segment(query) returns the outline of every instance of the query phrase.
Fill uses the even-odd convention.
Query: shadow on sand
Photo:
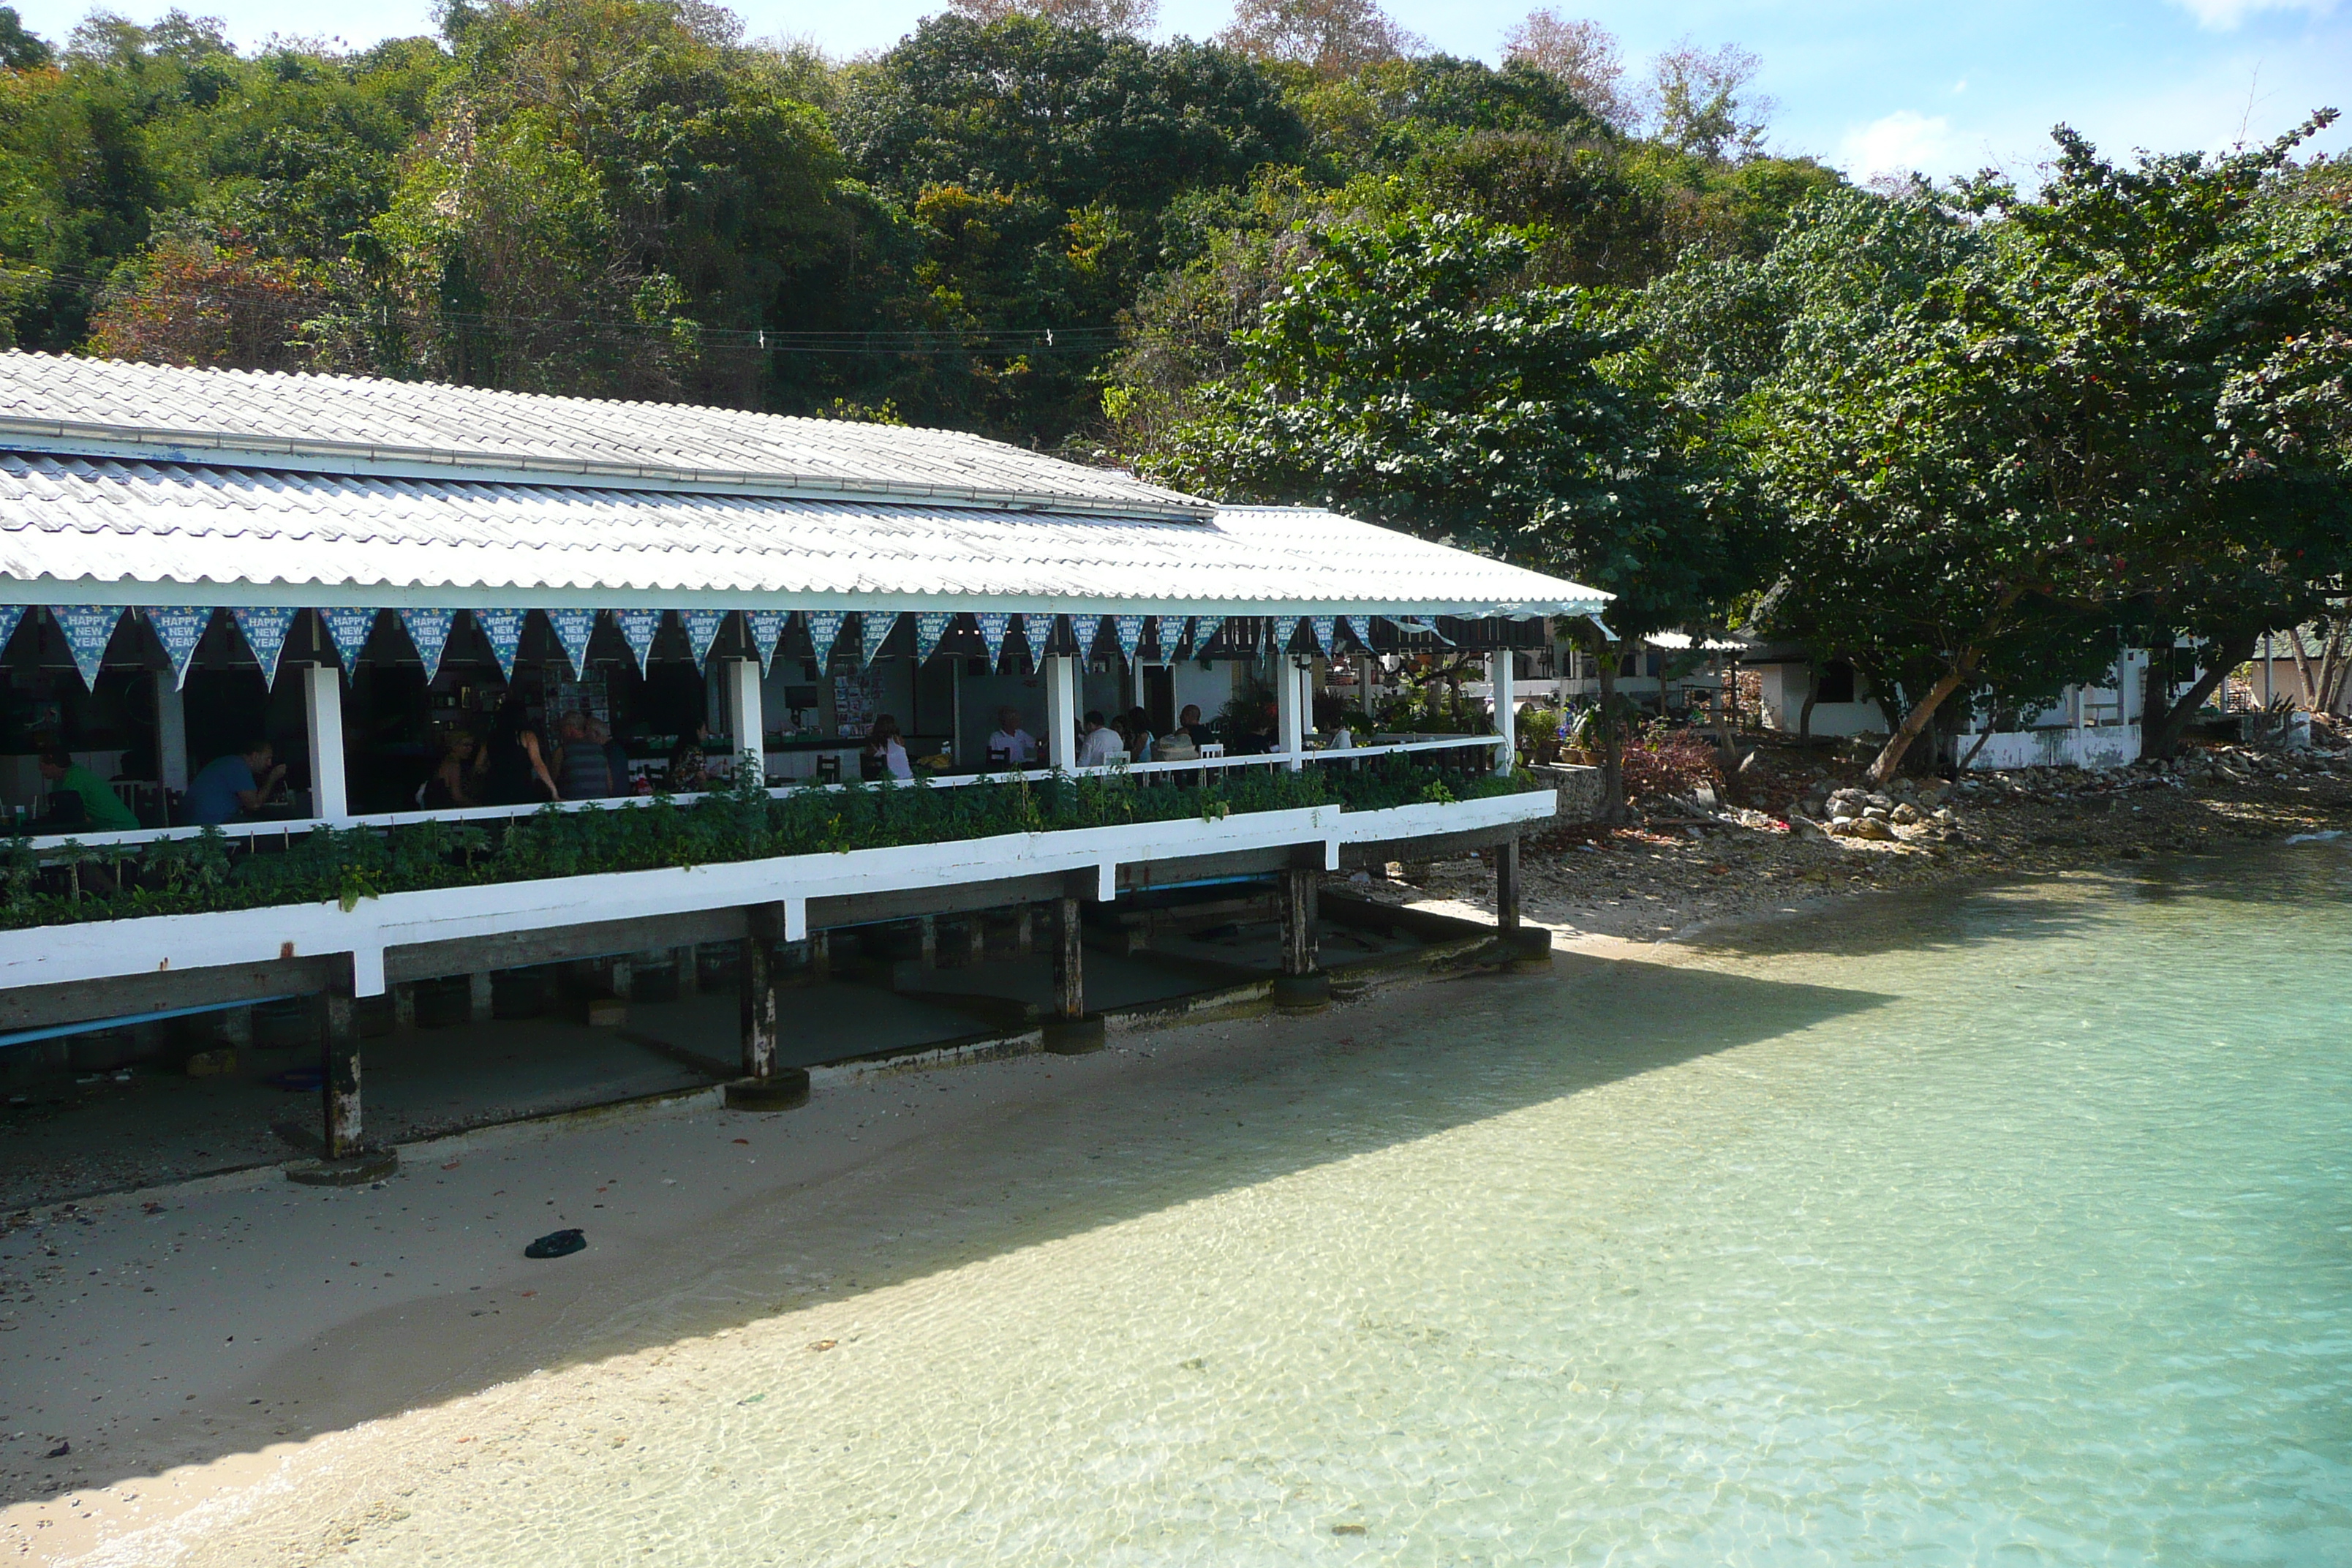
[[[825,1179],[744,1199],[630,1255],[585,1253],[581,1266],[534,1277],[531,1310],[488,1318],[486,1309],[516,1290],[451,1291],[350,1319],[226,1393],[155,1424],[121,1455],[93,1452],[73,1481],[80,1488],[301,1438],[457,1396],[526,1373],[637,1351],[871,1290],[1384,1148],[1882,1006],[1893,997],[1654,963],[1561,954],[1550,977],[1476,977],[1393,993],[1304,1022],[1274,1018],[1228,1026],[1223,1037],[1129,1036],[1122,1060],[1103,1059]],[[383,1195],[421,1212],[462,1203],[427,1184],[403,1182]],[[200,1309],[152,1322],[153,1339],[223,1332]],[[14,1478],[6,1501],[46,1495]],[[906,1098],[937,1092],[923,1077],[908,1076]],[[797,1125],[787,1119],[761,1123],[762,1136]]]

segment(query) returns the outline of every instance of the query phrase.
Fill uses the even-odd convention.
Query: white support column
[[[168,669],[154,673],[157,726],[157,743],[160,782],[168,789],[185,790],[190,775],[183,693]]]
[[[1277,715],[1277,746],[1286,759],[1283,766],[1291,771],[1299,771],[1303,765],[1305,721],[1305,672],[1299,668],[1290,654],[1277,652],[1275,656],[1275,682]]]
[[[731,750],[739,758],[747,752],[751,754],[764,782],[764,744],[760,665],[756,659],[730,658],[722,662],[722,696]]]
[[[349,816],[341,706],[341,672],[337,663],[323,663],[303,667],[304,694],[313,815],[322,818],[341,818]]]
[[[1076,726],[1078,714],[1077,659],[1065,655],[1052,655],[1044,660],[1046,695],[1047,761],[1050,767],[1066,772],[1076,769],[1077,748]]]
[[[1507,648],[1487,655],[1486,663],[1493,700],[1496,728],[1499,738],[1494,769],[1497,775],[1508,775],[1516,765],[1515,731],[1515,693],[1516,655]]]

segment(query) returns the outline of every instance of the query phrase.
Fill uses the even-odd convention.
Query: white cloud
[[[1903,109],[1846,133],[1842,142],[1842,161],[1848,174],[1864,179],[1881,174],[1903,175],[1918,170],[1934,174],[1947,167],[1958,151],[1948,116],[1924,116],[1914,110]]]
[[[2250,15],[2266,11],[2300,11],[2315,17],[2333,14],[2337,0],[2173,0],[2174,4],[2194,15],[2201,27],[2215,31],[2235,30]]]

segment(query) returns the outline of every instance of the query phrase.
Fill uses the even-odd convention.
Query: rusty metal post
[[[1496,903],[1498,929],[1507,934],[1519,930],[1521,921],[1520,841],[1514,837],[1495,847]]]
[[[780,958],[774,941],[756,931],[743,939],[740,995],[741,1071],[747,1079],[766,1079],[773,1076],[780,1033],[781,1007],[779,980]]]
[[[748,935],[742,941],[740,998],[742,1078],[725,1087],[725,1103],[732,1110],[775,1112],[806,1104],[812,1079],[804,1068],[778,1067],[782,1011],[781,983],[784,963],[782,934],[786,927],[782,905],[756,905],[747,910]]]
[[[1079,899],[1066,895],[1056,900],[1053,975],[1055,1016],[1064,1019],[1076,1019],[1085,1013],[1083,965]]]
[[[1316,866],[1294,866],[1282,871],[1279,898],[1282,942],[1280,968],[1270,994],[1276,1008],[1286,1013],[1315,1012],[1330,1005],[1330,977],[1320,970],[1318,935],[1319,861]]]
[[[362,1146],[362,1117],[360,1050],[356,1024],[352,978],[347,963],[339,966],[324,995],[322,1099],[324,1158],[331,1161],[348,1160],[360,1152]]]
[[[1318,958],[1318,872],[1294,868],[1282,872],[1282,973],[1295,977],[1315,973]]]

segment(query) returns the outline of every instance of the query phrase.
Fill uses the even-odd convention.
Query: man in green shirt
[[[140,826],[132,813],[116,795],[110,786],[86,767],[75,763],[68,752],[58,748],[43,751],[37,763],[40,774],[51,786],[52,806],[47,821],[50,826],[80,827],[94,832],[131,830]],[[81,805],[78,816],[69,808],[58,812],[57,796],[77,795]]]

